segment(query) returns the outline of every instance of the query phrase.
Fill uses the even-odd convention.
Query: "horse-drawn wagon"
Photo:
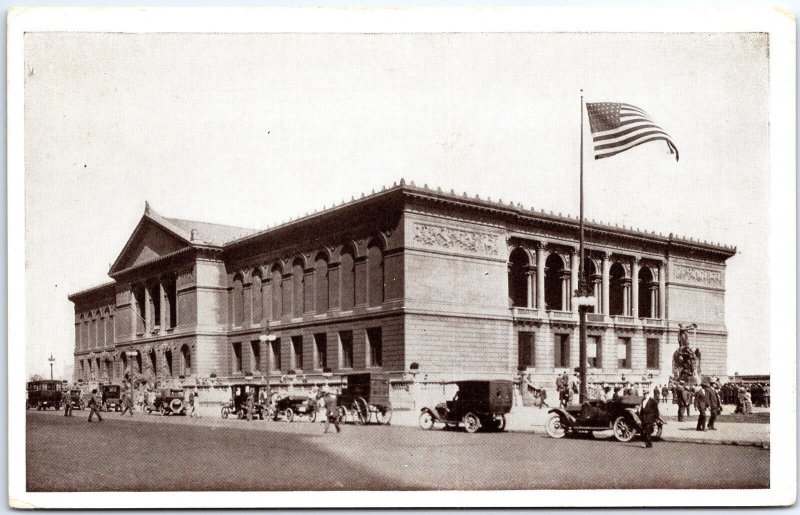
[[[349,418],[362,424],[367,424],[372,420],[380,424],[387,424],[391,421],[392,411],[390,399],[390,384],[388,375],[376,373],[359,373],[346,375],[347,384],[343,389],[338,399],[340,420],[345,421]]]

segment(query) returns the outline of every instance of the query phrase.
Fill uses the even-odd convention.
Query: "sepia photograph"
[[[702,10],[593,8],[211,9],[34,8],[9,12],[8,272],[9,327],[9,504],[17,508],[220,507],[698,506],[794,504],[796,494],[794,149],[795,21],[791,14],[771,9]]]

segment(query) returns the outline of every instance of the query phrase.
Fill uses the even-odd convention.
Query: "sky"
[[[74,310],[66,295],[110,280],[106,274],[142,215],[145,201],[164,216],[260,228],[405,180],[577,216],[581,88],[587,102],[622,101],[641,107],[671,135],[681,154],[677,164],[662,141],[649,143],[605,160],[585,162],[586,216],[590,219],[737,246],[726,272],[726,323],[729,334],[728,372],[769,373],[768,209],[769,183],[769,90],[767,37],[759,34],[516,33],[434,34],[168,34],[28,33],[25,37],[25,157],[26,359],[28,374],[46,374],[50,352],[56,358],[55,375],[61,375],[74,347]]]

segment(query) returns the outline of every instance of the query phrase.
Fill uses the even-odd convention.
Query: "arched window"
[[[616,262],[610,267],[609,294],[609,314],[613,316],[616,315],[625,315],[625,288],[624,284],[625,278],[625,270],[621,263]]]
[[[508,278],[508,295],[511,307],[528,307],[528,282],[525,269],[529,264],[528,256],[522,248],[515,248],[511,253],[509,257]]]
[[[255,270],[252,274],[251,284],[252,304],[252,315],[253,323],[261,324],[263,319],[263,307],[262,284],[261,272],[259,270]]]
[[[191,365],[191,352],[188,345],[184,344],[181,348],[181,374],[182,374],[188,377],[192,374]]]
[[[106,336],[105,332],[106,326],[106,321],[105,317],[101,314],[99,314],[97,329],[97,347],[104,347],[106,344]]]
[[[148,354],[149,359],[149,363],[150,369],[154,376],[157,372],[157,361],[156,354],[155,350],[150,350]]]
[[[340,276],[341,304],[341,310],[346,311],[353,309],[355,301],[355,278],[354,255],[348,248],[342,251],[341,260]]]
[[[639,285],[638,292],[638,316],[644,318],[656,318],[654,310],[655,306],[655,296],[657,293],[657,284],[649,267],[644,266],[640,270],[638,276]]]
[[[243,279],[238,273],[233,280],[232,298],[233,322],[233,326],[242,326],[244,319],[244,304]]]
[[[280,266],[276,264],[271,271],[271,283],[272,305],[272,320],[280,320],[283,315],[283,285],[282,270]]]
[[[548,257],[545,263],[545,302],[547,310],[566,310],[563,300],[563,278],[565,269],[563,259],[557,254],[552,252]]]
[[[111,315],[110,310],[106,307],[105,314],[105,327],[104,331],[105,335],[105,344],[108,346],[112,346],[114,342],[114,330],[113,319]]]
[[[304,269],[302,260],[299,258],[294,261],[292,268],[292,312],[294,317],[301,317],[304,311],[304,288],[305,284],[304,277]]]
[[[383,253],[380,246],[373,242],[369,247],[367,252],[368,302],[368,306],[378,306],[382,305],[384,298],[384,268]]]
[[[164,354],[166,370],[165,371],[168,377],[173,377],[173,360],[172,351],[168,349]]]
[[[319,253],[316,258],[314,270],[315,300],[315,309],[316,313],[320,314],[327,313],[329,306],[329,290],[328,263],[324,253]]]

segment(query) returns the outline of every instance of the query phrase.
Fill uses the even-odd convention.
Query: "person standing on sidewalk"
[[[708,428],[710,430],[717,430],[715,426],[714,426],[717,415],[721,413],[721,405],[718,393],[713,386],[708,383],[704,383],[703,386],[708,402],[709,413]]]
[[[649,388],[645,388],[644,393],[644,398],[640,407],[640,411],[639,416],[642,423],[642,436],[645,443],[645,448],[653,448],[651,437],[654,429],[654,426],[660,415],[657,401],[650,396]]]
[[[337,433],[341,431],[339,423],[339,415],[338,411],[337,400],[335,396],[331,394],[330,390],[326,388],[324,392],[326,415],[324,433],[327,433],[332,421]]]
[[[88,407],[90,408],[90,413],[88,418],[88,422],[92,422],[93,415],[97,415],[97,419],[101,422],[103,420],[100,414],[99,409],[97,395],[97,389],[93,389],[88,403]]]
[[[698,419],[696,429],[698,431],[706,431],[706,414],[708,407],[708,399],[704,390],[698,387],[694,394],[694,405],[698,412]]]
[[[68,416],[72,416],[72,407],[70,391],[65,389],[62,396],[62,402],[64,406],[65,417]]]
[[[668,386],[664,385],[661,392],[662,396],[662,402],[666,403],[667,401],[668,403],[668,397],[670,390]]]
[[[678,420],[679,422],[683,421],[684,411],[685,409],[687,418],[688,416],[688,408],[685,401],[685,393],[684,381],[680,381],[675,390],[674,398],[673,402],[678,405]]]
[[[132,396],[127,393],[128,392],[123,392],[122,395],[121,404],[123,408],[121,415],[122,417],[127,412],[129,412],[131,417],[133,416],[132,406],[133,408]]]
[[[659,385],[655,385],[654,389],[653,390],[653,397],[656,403],[659,403],[660,401],[661,390]]]

